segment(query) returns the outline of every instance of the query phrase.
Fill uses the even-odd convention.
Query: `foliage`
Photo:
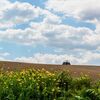
[[[100,81],[96,82],[97,83],[92,83],[92,81],[88,76],[84,75],[81,76],[76,78],[72,77],[68,72],[64,71],[60,73],[52,73],[45,70],[44,69],[40,70],[28,69],[30,70],[24,70],[20,72],[15,72],[11,71],[9,72],[5,72],[1,71],[0,74],[0,100],[100,100]]]

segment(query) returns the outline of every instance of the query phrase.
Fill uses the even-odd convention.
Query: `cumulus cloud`
[[[38,53],[33,56],[31,57],[19,57],[14,60],[17,61],[25,62],[36,63],[44,63],[51,64],[49,63],[54,64],[61,64],[63,61],[64,60],[68,59],[73,60],[75,60],[75,56],[74,58],[71,54],[70,56],[66,55],[62,55],[50,54],[42,54]]]
[[[30,45],[35,44],[39,42],[45,41],[45,37],[42,36],[41,33],[38,32],[33,30],[33,29],[28,28],[24,30],[20,29],[8,29],[5,31],[0,31],[0,38],[1,40],[5,40],[5,39],[9,41],[13,41],[14,42],[23,44],[28,45]]]
[[[48,0],[46,3],[46,8],[50,10],[54,10],[53,11],[62,13],[66,16],[72,16],[76,18],[87,20],[92,20],[96,18],[96,19],[100,19],[100,11],[99,13],[100,5],[100,1],[98,0],[82,0],[84,1],[78,0],[74,0],[76,1],[70,0]]]
[[[0,40],[4,40],[7,39],[9,41],[13,41],[24,44],[36,44],[38,42],[44,41],[45,39],[46,38],[42,35],[43,34],[34,28],[27,27],[27,28],[23,30],[21,29],[14,29],[13,27],[17,25],[18,24],[25,23],[23,22],[28,22],[35,19],[36,18],[40,17],[41,15],[43,18],[44,22],[48,23],[48,24],[50,23],[55,24],[59,24],[61,22],[60,17],[59,17],[56,15],[52,13],[47,10],[43,9],[39,7],[36,7],[28,3],[24,3],[18,2],[17,1],[13,3],[7,0],[3,0],[5,1],[0,1],[1,4],[5,4],[6,6],[7,7],[1,6],[0,7],[0,29],[6,29],[4,30],[0,30]]]
[[[54,52],[58,53],[59,51],[60,55],[55,54],[35,54],[34,56],[30,57],[26,57],[16,58],[16,60],[21,61],[35,62],[46,63],[62,63],[62,59],[66,59],[67,58],[74,63],[87,63],[92,61],[92,59],[99,59],[100,57],[99,53],[93,52],[95,51],[99,51],[100,47],[99,48],[100,42],[100,38],[99,40],[100,34],[100,11],[99,13],[100,5],[100,1],[96,0],[83,0],[85,1],[78,0],[72,1],[74,0],[49,0],[45,3],[45,7],[43,8],[37,6],[37,7],[27,2],[21,2],[15,1],[17,2],[11,2],[7,0],[1,0],[0,3],[0,39],[1,41],[5,40],[23,44],[24,45],[36,45],[38,44],[43,45],[50,48],[50,47],[54,47],[55,48]],[[79,20],[88,21],[95,24],[97,29],[93,30],[85,27],[76,27],[65,24],[64,25],[62,21],[63,17],[59,16],[63,14],[65,18],[66,16],[76,18]],[[28,26],[24,29],[19,28],[18,29],[13,27],[24,23],[28,23],[29,26]],[[72,50],[75,54],[68,54],[69,51],[71,53]],[[6,53],[5,56],[7,55]],[[66,55],[61,55],[64,54]]]
[[[81,27],[77,28],[70,26],[62,24],[50,24],[49,22],[49,24],[45,22],[39,23],[34,23],[34,22],[30,24],[32,28],[40,32],[47,40],[45,44],[46,45],[47,45],[59,48],[64,48],[71,49],[78,48],[91,49],[92,47],[92,46],[87,44],[84,40],[85,39],[87,35],[89,35],[93,34],[93,31],[89,29],[84,27],[82,29]],[[95,49],[94,46],[93,48]]]
[[[20,24],[31,21],[32,20],[36,20],[34,19],[41,17],[39,16],[43,16],[44,17],[46,22],[51,22],[53,23],[60,22],[60,18],[57,16],[53,14],[47,10],[43,9],[39,7],[37,7],[26,2],[19,2],[17,1],[13,3],[7,0],[3,0],[5,1],[0,1],[0,27],[1,25],[0,29],[5,28],[10,28],[18,24]],[[6,6],[1,6],[4,5]]]
[[[27,44],[34,44],[38,42],[38,43],[42,41],[47,41],[43,43],[45,44],[43,45],[47,45],[60,48],[67,48],[71,49],[76,48],[83,48],[87,49],[92,48],[91,45],[88,45],[86,44],[92,41],[92,37],[94,37],[93,31],[89,29],[84,27],[82,28],[76,28],[71,26],[65,25],[61,23],[61,18],[55,14],[47,10],[37,7],[34,6],[28,3],[22,3],[18,2],[12,3],[5,0],[5,1],[8,6],[8,4],[11,5],[7,8],[2,8],[3,11],[1,21],[2,19],[7,20],[2,22],[1,23],[1,28],[4,27],[14,26],[12,25],[14,24],[21,23],[32,20],[36,17],[39,17],[41,14],[43,17],[43,18],[42,22],[37,22],[31,21],[30,27],[27,28],[23,30],[21,29],[7,29],[3,31],[0,31],[0,38],[1,40],[6,39],[20,43]],[[76,1],[75,6],[73,6],[74,4],[72,1],[67,0],[57,1],[59,0],[54,0],[54,2],[53,2],[49,0],[47,3],[48,10],[49,9],[53,8],[51,4],[55,5],[54,7],[54,11],[57,7],[57,9],[59,12],[58,5],[64,4],[63,7],[65,8],[61,9],[62,13],[64,9],[64,11],[66,11],[65,6],[67,4],[72,5],[73,7],[71,9],[69,5],[67,10],[72,9],[72,12],[76,10],[73,10],[77,8],[77,4],[81,4],[82,3],[78,0]],[[83,2],[83,4],[85,3],[87,2]],[[58,2],[57,3],[57,4],[54,3]],[[90,35],[91,37],[91,38],[89,37]],[[68,2],[68,4],[66,3]],[[69,11],[68,13],[70,13]],[[85,39],[86,37],[86,41]]]
[[[7,9],[7,8],[10,4],[11,3],[7,0],[1,0],[0,3],[0,12],[5,9]],[[1,17],[1,16],[0,15],[0,17]]]
[[[85,51],[84,54],[80,55],[80,57],[73,55],[69,55],[67,54],[63,55],[59,54],[61,55],[53,54],[42,54],[38,53],[31,57],[23,57],[25,56],[21,57],[18,57],[14,60],[16,61],[25,62],[34,63],[38,63],[53,64],[62,64],[62,62],[66,60],[66,59],[70,61],[72,65],[73,64],[92,64],[93,61],[96,60],[100,59],[100,54],[98,53],[87,51]]]
[[[99,13],[100,5],[99,7],[100,3],[98,0],[86,0],[82,1],[78,0],[75,1],[71,0],[48,0],[46,3],[46,9],[48,9],[50,11],[56,12],[61,14],[62,13],[65,15],[63,16],[68,16],[80,19],[84,21],[90,21],[90,22],[95,24],[96,25],[96,29],[94,31],[86,28],[85,27],[77,28],[66,25],[60,24],[61,25],[48,24],[44,22],[45,23],[39,23],[41,24],[39,25],[33,23],[33,27],[35,27],[36,29],[35,25],[38,26],[39,30],[48,38],[47,46],[48,44],[55,47],[65,48],[63,47],[66,46],[68,48],[77,48],[86,49],[90,50],[93,49],[95,50],[100,44],[100,38],[99,40],[100,34],[100,24],[99,26],[100,20],[100,11]],[[40,25],[43,27],[39,28]],[[32,27],[32,24],[31,25]]]
[[[100,37],[99,39],[100,35],[100,34],[94,34],[96,33],[92,34],[88,34],[83,37],[84,42],[85,42],[90,45],[99,46],[100,44]]]
[[[0,4],[3,5],[5,4],[5,6],[0,6],[0,21],[1,23],[0,24],[5,24],[1,27],[5,28],[10,27],[14,25],[30,21],[31,20],[32,20],[40,15],[42,11],[42,9],[38,7],[32,6],[31,4],[27,3],[23,3],[17,2],[13,3],[9,2],[6,0],[5,1],[5,2],[0,1]],[[6,26],[4,27],[4,26],[5,25]]]
[[[32,4],[27,3],[23,3],[21,4],[20,2],[16,2],[12,4],[10,4],[12,5],[8,7],[10,8],[5,9],[2,17],[6,20],[8,20],[12,21],[16,23],[20,23],[23,22],[28,21],[35,18],[36,16],[37,18],[40,14],[41,9],[39,7],[35,8],[37,7],[30,5]]]

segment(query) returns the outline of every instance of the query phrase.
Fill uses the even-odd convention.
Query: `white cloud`
[[[91,39],[88,39],[91,34],[93,34],[93,31],[89,29],[84,27],[80,28],[77,28],[70,26],[62,24],[61,23],[61,18],[55,14],[54,14],[47,10],[36,7],[28,3],[22,3],[18,2],[12,3],[7,1],[5,2],[9,5],[11,5],[7,7],[9,8],[3,8],[3,10],[2,19],[7,20],[0,23],[1,27],[2,28],[12,26],[15,24],[16,25],[17,23],[21,23],[34,19],[35,17],[39,17],[39,15],[43,15],[43,21],[41,22],[36,23],[31,21],[31,27],[29,28],[23,29],[25,30],[19,29],[7,29],[3,31],[0,31],[0,38],[1,40],[6,39],[20,43],[25,44],[34,44],[38,42],[38,43],[42,41],[47,41],[43,43],[45,44],[43,45],[55,46],[53,47],[64,48],[71,48],[69,49],[76,48],[88,48],[87,43],[91,42]],[[74,4],[72,1],[66,0],[59,1],[55,0],[56,1],[53,1],[58,3],[58,5],[63,4],[64,4],[63,7],[65,8],[61,9],[62,13],[64,9],[65,12],[66,11],[65,7],[66,3],[68,6],[67,2],[73,6]],[[69,7],[68,10],[71,9],[72,9],[72,11],[77,8],[77,3],[82,3],[78,0],[76,1],[74,8],[70,8],[70,6],[67,7]],[[47,1],[50,3],[47,3],[49,8],[53,5],[49,5],[53,3],[52,1]],[[54,10],[58,9],[58,11],[59,11],[57,4],[54,3],[55,6],[57,6],[57,7],[54,7]],[[84,42],[84,38],[87,38],[86,42],[85,40]]]
[[[93,22],[96,26],[95,33],[100,34],[100,20],[94,20]]]
[[[4,28],[10,27],[14,25],[30,21],[31,20],[32,20],[40,15],[42,11],[42,9],[38,7],[32,6],[31,4],[27,3],[23,3],[17,2],[13,3],[9,2],[7,0],[4,2],[0,1],[1,4],[5,4],[5,6],[0,6],[0,24],[4,24],[0,27],[2,28],[3,27]],[[4,26],[5,24],[5,27]]]
[[[5,30],[0,30],[0,41],[5,40],[23,44],[28,45],[37,45],[37,43],[42,44],[40,45],[45,45],[48,47],[52,47],[57,48],[53,51],[60,54],[65,52],[63,51],[66,51],[67,55],[60,55],[54,54],[56,55],[50,54],[37,54],[32,57],[26,57],[16,58],[16,60],[22,61],[46,63],[62,63],[62,60],[66,60],[66,56],[73,63],[87,63],[91,61],[93,60],[91,59],[100,59],[100,57],[99,53],[95,53],[92,51],[99,51],[100,39],[99,40],[100,34],[100,10],[99,12],[100,6],[100,1],[98,0],[83,0],[85,1],[77,0],[48,0],[46,3],[46,9],[43,9],[39,7],[36,7],[28,3],[22,2],[15,2],[13,3],[7,0],[1,0],[0,3],[0,29],[4,29]],[[74,27],[64,24],[61,23],[63,18],[55,14],[57,13],[52,13],[52,10],[60,14],[63,13],[65,17],[66,16],[77,18],[84,21],[88,21],[95,24],[97,29],[93,30],[89,29],[85,27],[77,27],[79,28]],[[28,22],[29,26],[28,25],[26,29],[14,29],[14,26]],[[67,50],[72,50],[76,52],[81,52],[77,55],[79,56],[72,54],[73,55],[68,55]],[[41,21],[40,22],[32,21],[39,18],[42,17]],[[7,56],[7,53],[3,53],[5,54],[0,54],[0,56]],[[83,50],[91,50],[87,52]]]
[[[62,64],[62,62],[66,60],[66,59],[70,61],[72,65],[73,64],[92,64],[93,61],[95,64],[94,60],[96,60],[100,59],[100,54],[98,53],[91,52],[89,51],[85,51],[84,54],[80,55],[80,57],[78,57],[74,55],[66,55],[68,54],[63,55],[59,54],[61,55],[53,54],[42,54],[38,53],[31,57],[18,57],[14,60],[17,61],[23,62],[34,63],[43,63],[46,64],[44,63],[49,64]]]
[[[28,21],[35,18],[36,16],[37,18],[40,14],[41,9],[39,7],[35,8],[37,7],[30,5],[32,4],[26,3],[14,2],[16,3],[12,3],[9,7],[10,8],[5,9],[3,14],[3,18],[6,20],[8,20],[12,21],[16,23],[20,23],[23,22]]]
[[[7,0],[0,0],[0,12],[5,9],[7,9],[7,8],[10,4],[11,3]]]
[[[28,28],[24,29],[26,30],[19,29],[15,30],[17,29],[8,29],[5,31],[0,31],[0,39],[3,40],[13,41],[14,42],[23,44],[30,45],[40,42],[44,41],[45,39],[46,38],[42,36],[41,33],[38,32],[32,29]]]
[[[95,63],[95,60],[99,60],[99,62],[100,62],[99,58],[100,60],[100,53],[95,52],[91,52],[90,51],[86,52],[80,60],[80,63],[82,61],[84,63],[90,64],[88,63],[92,64],[90,63]],[[99,63],[99,64],[100,64],[100,63]]]
[[[50,23],[55,24],[60,24],[61,22],[61,18],[55,14],[52,13],[47,10],[44,10],[43,14],[45,15],[43,21],[45,23],[52,24]]]
[[[33,23],[35,22],[31,23],[32,30],[33,29],[34,29],[41,33],[42,33],[42,34],[47,40],[45,44],[45,45],[61,48],[69,48],[67,49],[80,48],[89,49],[89,45],[84,41],[84,37],[87,37],[85,36],[93,34],[93,31],[87,28],[84,27],[80,28],[82,27],[77,28],[70,26],[62,24],[50,24],[49,22],[49,24],[45,22],[37,23]]]
[[[15,42],[29,45],[35,44],[40,42],[40,43],[46,39],[42,34],[42,33],[35,29],[35,28],[33,29],[29,27],[26,27],[28,28],[21,30],[23,29],[13,29],[13,26],[17,26],[15,25],[20,24],[26,22],[30,22],[28,21],[33,20],[38,17],[42,16],[44,20],[44,22],[48,23],[49,25],[49,23],[56,24],[61,22],[60,18],[57,15],[53,14],[50,12],[44,9],[37,7],[34,6],[28,3],[15,2],[13,3],[9,2],[6,0],[4,1],[6,2],[1,2],[0,0],[0,3],[7,5],[7,7],[3,7],[2,5],[2,9],[0,6],[0,29],[6,29],[4,30],[0,30],[0,40],[5,40],[6,38],[6,40]]]
[[[95,19],[95,20],[92,21],[92,24],[93,22],[96,26],[96,29],[89,34],[86,34],[83,38],[84,42],[85,42],[90,45],[94,45],[97,46],[97,49],[100,44],[100,37],[99,39],[100,35],[100,21]]]
[[[92,45],[99,46],[100,44],[100,37],[99,39],[100,35],[100,34],[94,34],[96,33],[92,34],[88,34],[83,37],[84,41],[85,42],[90,45]]]
[[[62,55],[50,54],[42,54],[38,53],[36,54],[32,57],[20,57],[22,58],[19,57],[14,60],[17,61],[25,62],[36,63],[46,63],[49,64],[47,63],[51,64],[49,63],[54,64],[62,64],[63,61],[67,59],[70,59],[70,61],[73,60],[75,60],[75,57],[66,55]]]
[[[8,28],[13,28],[11,27],[18,25],[16,24],[20,24],[31,21],[31,20],[35,20],[35,18],[40,18],[38,17],[42,16],[46,19],[44,20],[49,23],[49,22],[52,23],[58,23],[60,22],[60,18],[57,16],[53,14],[47,10],[43,9],[39,7],[37,7],[28,3],[29,2],[19,2],[17,1],[13,3],[7,0],[3,0],[5,1],[0,1],[0,29],[5,28],[3,29]],[[6,6],[1,6],[4,5]]]
[[[84,1],[78,0],[73,0],[75,1],[71,0],[48,0],[46,3],[46,8],[50,10],[52,10],[56,12],[59,12],[65,14],[65,16],[71,16],[76,18],[88,20],[92,20],[96,18],[96,19],[100,19],[100,11],[99,13],[100,5],[100,1],[98,0],[82,0]]]

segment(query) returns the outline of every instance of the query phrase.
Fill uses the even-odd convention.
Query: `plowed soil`
[[[3,69],[5,71],[19,71],[19,70],[32,68],[37,69],[42,69],[43,68],[49,71],[53,71],[51,72],[58,71],[69,70],[70,73],[74,76],[78,76],[82,74],[82,73],[85,74],[89,75],[91,78],[96,79],[100,79],[100,66],[96,66],[84,65],[60,65],[46,64],[39,64],[25,63],[14,62],[0,61],[0,69]]]

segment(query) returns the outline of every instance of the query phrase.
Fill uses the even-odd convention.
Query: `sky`
[[[14,61],[21,62],[37,63],[58,64],[62,64],[63,61],[68,60],[73,64],[87,64],[100,65],[100,10],[100,0],[48,0],[0,0],[0,60]]]

